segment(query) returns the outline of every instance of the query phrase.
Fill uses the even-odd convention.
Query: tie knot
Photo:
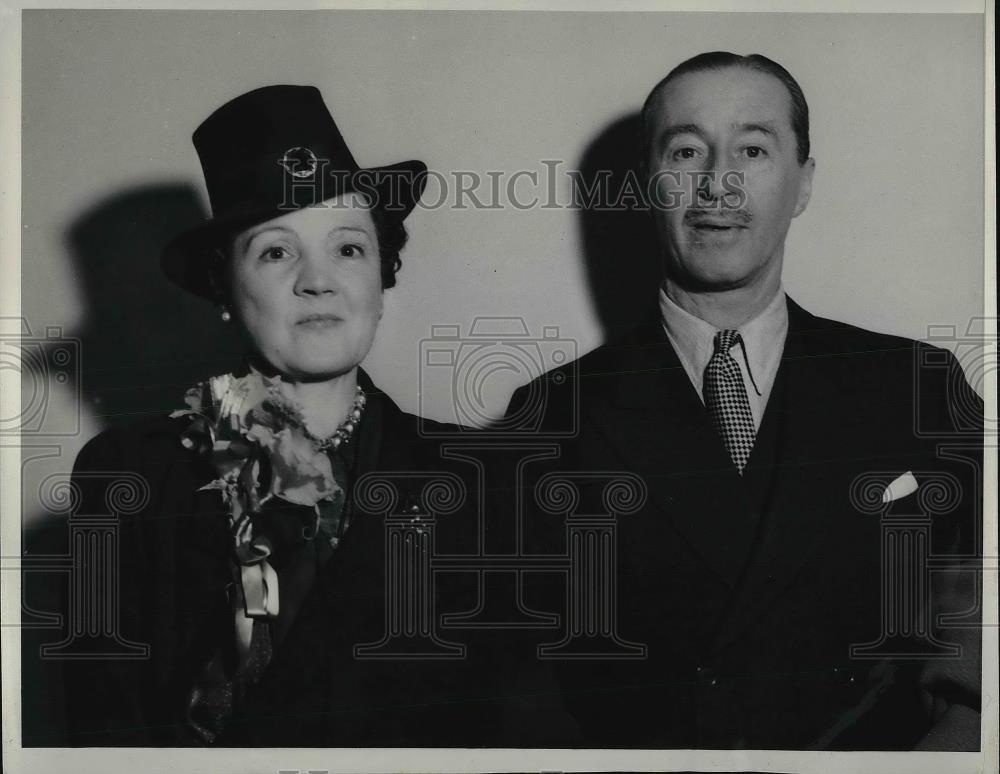
[[[716,354],[718,352],[727,353],[734,346],[738,345],[741,341],[741,336],[738,330],[732,329],[718,331],[715,335],[714,344]]]

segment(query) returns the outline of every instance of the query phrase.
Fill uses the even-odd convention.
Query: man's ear
[[[806,208],[811,197],[813,175],[815,170],[815,160],[809,157],[801,166],[799,172],[799,190],[797,199],[793,214],[793,218],[799,216]]]

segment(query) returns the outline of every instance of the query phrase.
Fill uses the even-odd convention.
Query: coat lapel
[[[731,642],[768,606],[779,596],[822,543],[830,521],[837,515],[836,500],[829,498],[829,472],[824,462],[831,444],[838,444],[838,431],[843,424],[836,409],[842,402],[834,380],[829,379],[830,356],[823,344],[825,338],[818,320],[788,298],[789,328],[781,363],[763,421],[777,423],[777,446],[772,466],[770,491],[753,554],[715,637],[715,647],[721,649]]]
[[[376,469],[382,449],[383,425],[386,419],[392,419],[399,410],[391,400],[374,385],[367,373],[359,368],[358,375],[358,380],[368,399],[365,421],[367,425],[367,431],[361,433],[358,440],[359,444],[357,466],[359,476]],[[387,408],[390,416],[385,417]]]
[[[704,564],[731,588],[735,585],[746,558],[755,527],[752,519],[747,518],[747,503],[741,483],[701,401],[682,366],[658,319],[615,353],[613,369],[617,376],[608,395],[608,405],[584,405],[584,410],[595,415],[593,420],[625,463],[625,468],[642,476],[655,508],[644,511],[652,521],[642,526],[647,535],[671,539],[662,529],[672,527],[691,545]]]
[[[386,468],[383,440],[387,426],[396,423],[399,411],[387,396],[378,390],[364,372],[359,370],[359,382],[368,397],[365,413],[357,439],[357,458],[347,507],[349,511],[349,525],[338,546],[324,566],[320,568],[317,578],[290,633],[302,634],[302,630],[312,628],[322,632],[344,629],[352,619],[344,613],[363,596],[378,597],[383,583],[384,521],[375,514],[367,514],[357,508],[353,498],[357,480],[366,474]],[[286,647],[276,655],[273,665],[289,653],[298,658],[295,648]],[[325,625],[317,626],[317,614],[324,619]]]
[[[345,605],[356,605],[360,596],[371,596],[380,606],[384,571],[384,520],[378,513],[367,513],[353,502],[357,481],[369,473],[384,472],[391,478],[392,471],[410,471],[418,469],[419,461],[413,454],[414,439],[409,436],[403,413],[391,400],[374,386],[365,373],[359,371],[359,382],[365,391],[368,400],[357,441],[357,457],[351,484],[351,493],[348,504],[351,514],[349,525],[337,548],[320,571],[311,593],[333,627],[342,630],[345,625]],[[399,508],[407,497],[403,492]],[[311,619],[307,625],[315,626],[315,619]],[[315,614],[317,605],[313,604],[311,614]]]

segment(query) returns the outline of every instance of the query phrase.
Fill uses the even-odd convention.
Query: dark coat
[[[64,663],[71,746],[170,746],[198,744],[184,720],[186,698],[196,676],[223,639],[232,636],[232,614],[229,600],[231,543],[226,512],[216,491],[196,491],[216,476],[213,470],[179,443],[183,422],[161,417],[129,428],[107,430],[88,443],[78,456],[73,477],[82,494],[80,514],[107,514],[105,495],[117,472],[140,475],[149,485],[149,501],[135,514],[121,516],[118,528],[118,572],[106,580],[119,583],[119,637],[151,646],[148,659],[71,661]],[[432,746],[478,735],[486,722],[477,713],[477,665],[468,659],[444,661],[357,660],[354,645],[378,642],[386,634],[386,514],[367,511],[364,503],[354,501],[352,522],[330,560],[324,565],[259,684],[252,689],[218,744],[222,746]],[[413,505],[424,508],[423,486],[436,473],[461,475],[439,455],[439,442],[421,434],[417,418],[404,412],[362,376],[369,400],[358,440],[358,475],[383,475],[399,489],[396,513]],[[467,508],[437,519],[437,549],[461,550],[463,537],[475,539]],[[440,613],[449,604],[455,611],[470,603],[445,583],[432,599]],[[424,422],[440,434],[448,427]],[[475,501],[475,490],[466,490],[467,500]]]
[[[785,350],[745,477],[739,478],[658,319],[515,392],[508,415],[514,416],[540,395],[546,404],[540,434],[576,425],[577,436],[562,442],[559,461],[529,466],[521,497],[531,503],[538,478],[547,471],[630,471],[640,476],[649,491],[641,510],[617,517],[617,633],[623,640],[647,645],[646,657],[637,660],[553,661],[537,673],[538,690],[521,683],[520,716],[550,715],[558,703],[576,722],[575,733],[546,733],[544,718],[522,726],[535,729],[530,746],[670,748],[909,749],[919,744],[944,749],[979,749],[979,634],[974,613],[961,626],[934,632],[943,642],[963,644],[962,656],[939,659],[889,657],[913,652],[914,643],[884,648],[867,659],[851,658],[850,646],[879,640],[882,627],[884,519],[893,514],[931,514],[931,554],[975,562],[981,518],[982,403],[966,382],[953,356],[939,349],[812,316],[789,299],[789,327]],[[932,614],[976,609],[975,572],[937,573],[931,579]],[[862,503],[858,477],[872,473],[887,482],[911,470],[923,487],[885,511],[878,500]],[[559,554],[566,550],[563,523],[551,515],[536,513],[525,526],[531,551]],[[551,575],[526,590],[529,607],[565,611],[563,582]],[[579,514],[604,513],[599,494],[583,488]],[[932,479],[955,483],[947,506],[934,499]],[[953,445],[951,455],[936,452],[945,441]]]

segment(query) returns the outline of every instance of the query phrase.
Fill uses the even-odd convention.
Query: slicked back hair
[[[643,106],[640,119],[642,167],[646,171],[652,134],[648,126],[653,103],[660,92],[673,81],[686,74],[731,68],[740,68],[768,74],[779,80],[789,93],[791,105],[791,123],[796,140],[798,164],[804,164],[809,157],[810,150],[808,105],[800,86],[791,74],[781,65],[762,55],[752,54],[744,56],[722,51],[703,53],[684,61],[672,70],[652,89]]]

